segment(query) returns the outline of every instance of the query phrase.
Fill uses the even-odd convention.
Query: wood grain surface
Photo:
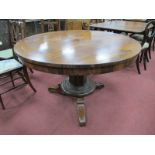
[[[45,33],[32,36],[19,41],[14,47],[14,51],[27,66],[41,71],[53,73],[57,74],[76,75],[80,75],[97,74],[109,72],[121,69],[127,66],[134,61],[136,57],[139,53],[141,49],[140,44],[135,40],[126,36],[109,32],[95,31],[91,31],[75,30],[73,31],[61,31]]]

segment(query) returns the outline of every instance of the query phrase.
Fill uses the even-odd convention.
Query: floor
[[[44,73],[36,71],[32,74],[30,73],[31,80],[37,91],[35,95],[29,86],[24,87],[3,95],[4,104],[6,105],[6,110],[4,111],[0,108],[0,134],[45,134],[65,134],[69,135],[74,134],[94,134],[92,135],[101,134],[155,134],[155,63],[155,53],[152,52],[152,59],[148,65],[146,72],[141,65],[142,74],[138,76],[135,64],[121,71],[99,75],[91,76],[91,78],[97,81],[104,82],[105,88],[98,90],[85,98],[87,114],[87,123],[86,127],[78,127],[78,118],[77,118],[75,98],[48,93],[48,87],[56,84],[62,81],[66,77],[64,76]]]

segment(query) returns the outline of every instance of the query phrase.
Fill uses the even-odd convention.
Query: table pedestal
[[[85,110],[84,99],[83,97],[88,95],[95,91],[95,89],[103,88],[105,86],[101,83],[97,83],[90,79],[84,76],[69,76],[69,78],[64,80],[61,84],[59,84],[55,87],[53,87],[49,88],[49,92],[54,93],[58,93],[63,95],[67,95],[77,97],[77,108],[79,119],[79,125],[81,126],[85,126],[86,124],[86,114]]]

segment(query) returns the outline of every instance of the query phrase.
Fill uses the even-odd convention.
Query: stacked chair
[[[19,61],[19,60],[14,53],[13,49],[13,45],[19,40],[23,38],[24,38],[24,22],[23,22],[19,20],[11,20],[10,22],[9,20],[9,25],[11,41],[12,48],[6,50],[0,51],[0,77],[1,85],[0,83],[1,88],[6,84],[12,83],[10,88],[2,92],[0,92],[0,102],[2,106],[2,109],[5,109],[5,106],[2,99],[2,95],[10,91],[22,86],[22,85],[29,84],[29,85],[35,93],[36,91],[31,82],[27,71],[27,67]],[[22,79],[23,82],[17,85],[15,83],[16,79],[17,81],[18,79]]]

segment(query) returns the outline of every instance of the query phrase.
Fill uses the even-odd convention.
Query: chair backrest
[[[18,59],[18,58],[14,52],[14,46],[16,43],[18,41],[24,38],[25,36],[25,21],[21,19],[22,20],[9,20],[9,24],[10,38],[10,43],[12,47],[13,55],[13,56],[17,61]]]
[[[142,42],[142,46],[145,42],[150,42],[151,38],[152,40],[155,35],[155,20],[150,20],[152,21],[148,22],[145,28],[144,34],[144,38]]]
[[[154,20],[155,19],[146,19],[146,21],[147,23]]]
[[[10,36],[12,48],[14,44],[19,40],[24,38],[25,36],[25,24],[24,20],[9,20],[9,24]]]

